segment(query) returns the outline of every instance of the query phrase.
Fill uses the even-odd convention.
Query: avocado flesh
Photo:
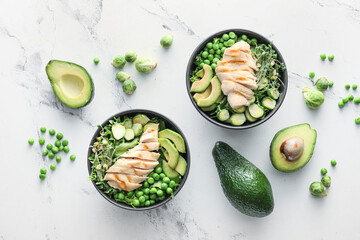
[[[298,170],[306,165],[309,161],[311,159],[316,142],[317,134],[316,130],[312,129],[309,124],[301,124],[285,128],[276,133],[271,143],[270,148],[270,155],[271,161],[273,165],[277,170],[285,172],[293,172]],[[303,139],[304,143],[304,147],[303,151],[301,155],[298,159],[291,161],[287,160],[285,156],[280,150],[282,144],[285,140],[296,137]]]
[[[194,96],[193,97],[196,102],[200,101],[198,100],[200,99],[204,99],[208,97],[211,93],[211,83],[206,89],[205,91],[198,93],[194,94]]]
[[[86,70],[81,66],[74,63],[57,60],[50,60],[46,67],[46,72],[49,80],[52,86],[54,93],[59,100],[65,105],[71,108],[79,108],[84,106],[88,104],[92,100],[94,93],[94,87],[93,82],[90,76]]]
[[[202,92],[206,90],[210,84],[210,82],[213,77],[213,71],[211,67],[209,65],[205,64],[203,68],[204,72],[204,74],[201,80],[193,82],[191,86],[190,92]]]
[[[215,77],[211,79],[211,92],[209,96],[207,98],[201,99],[198,100],[197,105],[200,107],[208,107],[214,104],[219,97],[221,96],[222,92],[221,87],[221,83],[217,77],[215,75]]]
[[[273,211],[274,205],[274,201],[271,186],[267,178],[260,169],[247,160],[227,144],[223,142],[217,142],[214,147],[212,153],[218,172],[224,194],[232,205],[238,210],[244,214],[254,217],[264,217],[268,215]]]
[[[165,148],[169,155],[168,162],[169,167],[173,169],[175,169],[178,163],[179,157],[179,153],[178,151],[172,143],[168,139],[164,138],[158,138],[158,141],[161,147]]]
[[[186,152],[184,139],[182,137],[180,134],[169,129],[166,129],[159,132],[159,137],[162,138],[166,138],[170,140],[174,143],[176,148],[180,153],[184,153]]]

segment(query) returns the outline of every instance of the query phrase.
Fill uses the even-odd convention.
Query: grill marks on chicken
[[[235,43],[232,47],[226,49],[223,56],[223,60],[217,63],[216,73],[222,84],[221,87],[224,94],[228,96],[228,101],[231,107],[235,109],[239,108],[243,106],[249,106],[250,104],[248,100],[252,99],[255,93],[251,90],[256,90],[257,88],[255,72],[258,71],[255,60],[251,53],[250,46],[249,44],[243,41]]]
[[[141,183],[147,179],[147,177],[159,163],[158,160],[160,154],[152,151],[156,151],[159,149],[158,136],[158,131],[155,129],[150,127],[143,133],[140,139],[140,143],[132,149],[125,153],[108,169],[106,174],[104,178],[108,183],[111,187],[116,188],[121,190],[130,191],[134,190],[142,186]]]

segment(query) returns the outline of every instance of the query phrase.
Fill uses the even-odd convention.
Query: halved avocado
[[[271,143],[270,148],[270,155],[271,161],[274,167],[280,171],[287,172],[293,172],[300,169],[308,163],[312,156],[313,152],[316,142],[317,134],[316,130],[312,129],[309,124],[298,124],[300,125],[291,126],[283,129],[276,133]],[[283,144],[290,139],[302,139],[303,143],[303,149],[300,153],[298,158],[294,160],[289,160],[282,149],[284,146]],[[295,147],[298,147],[296,143]]]
[[[199,99],[206,98],[211,94],[211,83],[206,89],[205,91],[198,93],[194,94],[193,97],[196,102],[198,102]]]
[[[168,162],[170,168],[175,169],[175,168],[177,165],[179,158],[179,153],[178,151],[172,143],[168,139],[164,138],[158,138],[158,141],[161,147],[165,148],[169,155]]]
[[[200,107],[208,107],[215,103],[217,99],[221,96],[222,92],[221,87],[221,83],[218,79],[217,76],[216,76],[211,79],[211,92],[209,96],[207,98],[201,99],[198,100],[197,105]]]
[[[178,133],[169,129],[166,129],[159,132],[159,137],[162,138],[166,138],[170,140],[174,143],[176,148],[178,151],[179,152],[184,153],[186,152],[184,138],[183,140],[182,136]]]
[[[205,91],[205,90],[210,84],[210,82],[213,77],[213,71],[211,67],[209,65],[205,64],[203,68],[204,72],[204,74],[201,80],[197,81],[194,82],[191,87],[190,92],[201,92]]]
[[[79,65],[71,62],[62,61],[58,60],[50,60],[46,67],[46,72],[49,80],[52,86],[54,92],[57,98],[65,105],[71,108],[79,108],[84,106],[91,102],[94,95],[94,85],[92,79],[86,69]]]

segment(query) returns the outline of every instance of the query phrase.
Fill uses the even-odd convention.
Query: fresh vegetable
[[[355,104],[359,104],[360,102],[360,97],[356,97],[354,100],[354,102]]]
[[[350,89],[350,84],[346,84],[345,87],[345,89],[348,89],[346,90]]]
[[[46,174],[39,174],[39,178],[42,180],[46,178]]]
[[[342,102],[345,104],[349,102],[349,97],[344,97],[343,99],[342,97]]]
[[[358,118],[355,118],[355,122],[356,124],[360,124],[360,117],[356,117]]]
[[[137,53],[133,51],[130,51],[125,54],[125,59],[126,61],[131,63],[135,61],[137,57]]]
[[[116,55],[118,56],[114,57],[114,59],[113,59],[111,64],[116,68],[119,68],[120,69],[124,67],[126,63],[125,57],[120,55]]]
[[[308,88],[309,87],[307,87],[302,90],[304,97],[305,102],[308,107],[312,109],[316,109],[322,105],[324,101],[324,96],[322,92]]]
[[[63,138],[63,134],[61,133],[57,133],[56,136],[57,139],[60,140]]]
[[[56,165],[52,164],[51,163],[50,168],[51,170],[55,170],[56,169]]]
[[[199,93],[207,90],[210,85],[211,81],[213,77],[213,71],[209,65],[207,64],[206,63],[203,67],[203,71],[204,73],[202,79],[194,82],[191,87],[190,92],[191,92]],[[209,88],[209,92],[211,92],[211,88]]]
[[[162,138],[166,138],[172,141],[174,144],[177,150],[181,153],[186,153],[186,149],[184,140],[180,134],[170,129],[165,129],[159,132],[159,137]]]
[[[356,90],[358,86],[356,85],[358,84],[353,84],[352,87],[353,90]]]
[[[90,103],[93,98],[94,94],[94,85],[92,79],[87,71],[81,66],[74,63],[57,60],[51,60],[46,67],[46,72],[54,92],[57,98],[65,105],[71,108],[79,108],[84,106]]]
[[[62,141],[59,140],[55,141],[54,145],[57,147],[60,147],[61,146],[61,142]]]
[[[319,182],[314,182],[310,185],[309,189],[311,194],[316,197],[320,197],[325,196],[327,195],[325,185],[324,187],[323,183]]]
[[[228,120],[230,118],[230,114],[228,110],[227,109],[223,109],[217,113],[217,116],[218,120],[223,122]]]
[[[336,160],[331,160],[331,164],[332,166],[336,166],[337,163]]]
[[[343,108],[344,106],[344,104],[341,100],[338,104],[339,108]]]
[[[61,156],[56,156],[56,162],[59,162],[57,163],[61,162]]]
[[[76,156],[75,155],[71,155],[70,158],[70,160],[74,161],[76,158]]]
[[[350,94],[348,97],[349,101],[350,101],[354,100],[354,96]]]
[[[135,91],[137,87],[134,81],[130,79],[126,79],[123,83],[122,88],[123,88],[123,92],[130,95]]]
[[[44,133],[46,132],[46,127],[41,127],[40,130],[43,134]]]
[[[327,171],[327,169],[326,168],[322,168],[321,170],[321,174],[324,175],[326,175]]]
[[[145,73],[145,74],[149,73],[154,69],[156,68],[157,64],[157,62],[146,57],[140,57],[136,59],[135,65],[136,69],[141,73]]]
[[[270,158],[273,165],[277,170],[285,172],[293,172],[298,170],[303,167],[308,163],[311,158],[316,142],[317,134],[316,130],[312,129],[309,124],[298,124],[300,125],[291,126],[283,129],[277,132],[272,141],[270,147]]]
[[[333,61],[334,59],[334,55],[330,54],[332,55],[328,55],[328,59],[329,61]]]
[[[198,100],[197,105],[200,107],[209,107],[213,104],[216,103],[217,99],[221,96],[222,93],[221,88],[221,84],[217,77],[216,76],[212,78],[210,82],[211,86],[211,90],[210,95],[206,98],[202,98]]]
[[[69,142],[68,140],[63,140],[62,143],[63,146],[68,146]]]
[[[320,54],[320,57],[323,62],[326,58],[326,54],[322,53],[324,54]]]
[[[39,140],[38,140],[40,145],[44,145],[45,143],[45,139],[42,137],[40,137]]]
[[[52,152],[51,151],[48,155],[49,159],[53,159],[55,156],[56,155]]]
[[[329,85],[329,81],[326,79],[328,78],[322,77],[318,79],[317,79],[315,83],[315,87],[316,86],[318,90],[323,91],[327,89]]]
[[[331,177],[327,175],[322,177],[321,181],[325,187],[329,188],[331,184]]]
[[[29,144],[32,145],[34,144],[34,139],[33,138],[29,138],[28,141]]]
[[[173,40],[173,36],[171,34],[167,34],[163,36],[160,41],[161,46],[163,46],[165,48],[169,48],[172,44]]]
[[[329,82],[329,87],[331,88],[334,84],[334,82],[332,81]]]
[[[46,147],[49,151],[50,150],[54,147],[53,146],[50,142],[49,145],[48,143]]]
[[[64,147],[64,152],[67,153],[70,151],[69,147],[67,146]]]
[[[96,58],[93,59],[94,63],[97,64],[100,62],[100,59],[96,57]]]
[[[130,76],[130,75],[125,72],[120,71],[120,73],[119,71],[116,75],[116,78],[121,82],[123,82],[131,77]]]
[[[48,155],[48,151],[47,150],[43,150],[42,153],[43,157],[44,156]]]
[[[55,130],[54,129],[50,129],[49,132],[49,133],[51,136],[55,135]]]
[[[45,174],[47,173],[47,170],[45,168],[41,168],[40,171],[40,173]]]
[[[315,73],[314,72],[310,72],[309,75],[309,76],[312,80],[315,76]]]
[[[231,204],[238,210],[244,214],[254,217],[264,217],[268,215],[273,211],[274,203],[271,185],[263,172],[233,149],[227,144],[223,142],[217,142],[214,147],[212,153],[218,172],[221,183],[221,185],[225,195]]]

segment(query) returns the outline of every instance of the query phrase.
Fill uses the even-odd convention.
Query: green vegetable
[[[61,133],[57,133],[56,136],[57,139],[60,140],[63,138],[63,134]]]
[[[329,87],[332,87],[334,84],[334,82],[332,81],[329,82]]]
[[[119,69],[124,67],[126,63],[125,57],[120,55],[117,56],[113,59],[112,64],[115,68],[119,68]]]
[[[48,143],[46,147],[49,151],[50,150],[53,148],[53,145],[49,143],[49,145]]]
[[[327,175],[328,176],[323,176],[321,180],[321,181],[325,187],[329,188],[331,184],[331,177]]]
[[[96,58],[93,59],[94,63],[97,64],[100,62],[100,59],[96,57]]]
[[[356,124],[360,124],[360,117],[356,117],[358,118],[355,118],[355,122]]]
[[[359,104],[360,102],[360,97],[356,97],[354,100],[354,102],[355,104]]]
[[[226,41],[229,40],[229,35],[227,34],[223,34],[222,37],[222,39]]]
[[[311,194],[316,197],[320,197],[325,196],[327,195],[325,185],[324,187],[323,183],[319,182],[314,182],[310,185],[309,189]]]
[[[64,148],[65,147],[61,145],[59,148],[59,151],[62,151]]]
[[[344,104],[348,103],[349,99],[349,97],[344,97],[342,100],[342,101]]]
[[[136,60],[135,65],[136,69],[141,73],[145,73],[146,74],[151,72],[152,70],[156,68],[157,64],[157,62],[146,57],[140,57]]]
[[[327,89],[329,85],[329,81],[326,79],[328,78],[322,77],[318,79],[317,79],[315,83],[315,87],[316,86],[318,90],[323,91]]]
[[[237,113],[233,114],[230,118],[230,121],[231,125],[238,126],[242,125],[246,122],[246,118],[244,113]]]
[[[228,47],[231,47],[234,43],[235,45],[235,41],[232,39],[230,39],[226,42]]]
[[[129,141],[133,140],[135,136],[134,131],[133,129],[129,128],[130,129],[126,129],[124,137],[127,141]]]
[[[280,94],[278,89],[274,88],[269,89],[267,91],[267,95],[275,100],[276,100],[278,99]]]
[[[56,169],[56,165],[52,164],[51,163],[50,168],[51,170],[55,170]]]
[[[68,146],[69,141],[67,140],[63,140],[62,143],[63,146]]]
[[[40,130],[43,134],[44,133],[46,132],[46,127],[41,127]]]
[[[120,71],[120,73],[119,71],[116,75],[116,78],[121,82],[123,82],[131,77],[130,76],[130,75],[125,72]]]
[[[28,142],[31,146],[32,144],[33,146],[34,140],[33,138],[29,138],[28,141]]]
[[[153,179],[155,178],[149,177],[147,180],[150,185],[153,184],[154,184],[155,180]]]
[[[70,158],[70,160],[74,161],[76,158],[76,156],[75,155],[71,155]]]
[[[54,129],[50,129],[49,132],[49,133],[51,136],[55,135],[55,130]]]
[[[56,162],[59,162],[57,163],[61,162],[61,156],[56,156]]]
[[[245,41],[248,39],[246,35],[242,35],[241,38],[244,42]]]
[[[217,66],[217,64],[216,63],[212,63],[211,66],[212,69],[215,70]]]
[[[250,104],[250,105],[248,109],[251,116],[255,118],[260,118],[264,115],[264,111],[263,108],[258,105],[254,103]]]
[[[315,76],[315,73],[314,72],[310,72],[309,75],[309,76],[312,80]]]
[[[59,151],[58,147],[54,146],[52,149],[52,152],[55,154],[59,152]]]
[[[137,87],[134,81],[130,79],[128,79],[124,81],[123,84],[122,89],[123,87],[123,92],[130,95],[135,91]]]
[[[327,169],[326,168],[322,168],[321,170],[321,174],[324,175],[326,175],[327,171]]]
[[[223,109],[217,113],[217,116],[218,120],[222,121],[226,121],[230,118],[230,114],[228,110],[227,109]]]
[[[132,127],[132,128],[134,131],[135,136],[140,136],[142,134],[143,128],[142,124],[138,123],[134,123]]]
[[[337,163],[336,160],[331,160],[331,164],[332,166],[336,166]]]
[[[50,152],[48,155],[49,159],[53,159],[55,156],[53,152]]]
[[[304,97],[305,102],[308,107],[312,109],[316,109],[322,105],[324,101],[324,96],[322,92],[308,88],[309,87],[307,87],[302,90]]]
[[[173,36],[169,34],[167,34],[163,36],[160,41],[161,46],[163,46],[165,48],[169,48],[172,44],[173,40]]]
[[[43,156],[45,156],[49,153],[48,152],[47,150],[43,150],[42,153]]]
[[[262,101],[262,106],[263,106],[268,109],[270,110],[274,109],[276,105],[276,101],[273,99],[269,97],[265,97]]]
[[[166,183],[162,183],[161,185],[161,189],[164,190],[166,190],[168,188],[168,184]]]
[[[159,174],[155,173],[153,173],[152,177],[153,177],[155,181],[159,180],[160,178]]]
[[[43,180],[44,178],[45,180],[46,176],[45,174],[41,174],[40,173],[39,178]]]
[[[69,147],[67,146],[64,147],[64,152],[67,153],[70,151]]]
[[[40,173],[45,174],[47,173],[47,170],[45,168],[41,168],[40,171]]]
[[[322,53],[324,54],[320,54],[321,61],[322,59],[324,61],[326,58],[326,54]]]
[[[356,90],[358,86],[356,85],[358,84],[353,84],[352,87],[353,90]]]
[[[339,108],[343,108],[344,106],[343,100],[342,102],[341,100],[338,104]],[[359,100],[360,100],[360,99],[359,98]]]
[[[345,89],[348,89],[346,90],[350,89],[350,84],[346,84],[345,87]]]
[[[45,144],[45,140],[42,136],[40,139],[39,137],[39,143],[40,145],[44,145]]]
[[[177,185],[175,181],[171,180],[169,183],[169,187],[172,188],[173,188]]]
[[[232,39],[236,39],[237,37],[237,36],[234,32],[230,32],[229,35],[230,38]]]
[[[132,202],[132,206],[135,207],[139,207],[140,205],[140,203],[138,199],[134,199]]]
[[[171,188],[167,188],[166,191],[167,194],[172,194],[173,193],[173,189]]]
[[[133,51],[130,51],[125,54],[125,59],[126,61],[131,63],[135,61],[137,57],[137,53]]]
[[[156,196],[163,196],[164,192],[160,189],[161,190],[157,190],[156,194],[158,195]]]
[[[54,145],[57,147],[60,147],[61,146],[61,142],[62,141],[59,140],[55,141]]]
[[[334,59],[334,55],[328,55],[328,59],[329,61],[333,61]]]
[[[350,94],[348,97],[349,101],[350,101],[354,100],[354,96]]]
[[[203,58],[207,58],[209,54],[207,51],[203,51],[205,52],[202,52],[202,56]]]

